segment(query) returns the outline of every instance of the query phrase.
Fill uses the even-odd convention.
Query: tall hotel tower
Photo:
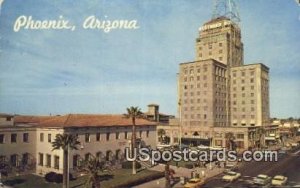
[[[231,127],[249,127],[264,126],[268,124],[269,120],[269,75],[268,77],[269,68],[261,63],[244,65],[243,51],[244,51],[241,35],[240,27],[233,17],[225,14],[215,16],[212,19],[199,28],[199,35],[196,39],[195,51],[196,53],[196,61],[181,63],[179,68],[178,81],[178,97],[179,101],[178,106],[182,136],[182,139],[197,138],[207,139],[213,137],[212,133],[213,127],[224,127],[224,129]]]

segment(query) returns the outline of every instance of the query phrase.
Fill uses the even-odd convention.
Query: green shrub
[[[48,182],[55,182],[55,178],[56,174],[55,172],[50,172],[45,175],[45,180]]]

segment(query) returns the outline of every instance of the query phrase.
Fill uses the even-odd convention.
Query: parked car
[[[203,180],[199,178],[193,178],[189,180],[184,186],[184,188],[198,188],[202,185],[204,184],[204,180]]]
[[[230,171],[226,173],[222,178],[222,180],[228,182],[232,182],[236,180],[241,177],[241,174],[233,171]]]
[[[282,186],[286,184],[287,182],[287,180],[288,178],[284,176],[280,175],[277,175],[272,179],[271,184],[274,186]]]
[[[256,178],[255,176],[253,183],[257,185],[267,185],[271,183],[271,177],[268,176],[263,174],[259,174]]]

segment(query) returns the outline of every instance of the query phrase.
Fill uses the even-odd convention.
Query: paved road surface
[[[222,175],[217,176],[213,178],[206,183],[204,187],[250,187],[252,182],[253,178],[259,174],[265,174],[273,177],[278,174],[283,175],[288,177],[288,183],[287,187],[290,187],[298,185],[300,186],[300,152],[293,154],[288,154],[282,157],[276,162],[256,162],[254,161],[250,162],[246,162],[240,167],[238,171],[242,174],[242,178],[234,182],[230,183],[226,183],[221,181]]]

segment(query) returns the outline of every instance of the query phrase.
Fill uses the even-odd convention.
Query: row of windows
[[[86,133],[85,136],[85,142],[90,142],[91,140],[91,135],[90,133]],[[101,141],[102,139],[101,140],[101,135],[100,133],[96,133],[96,141]],[[115,135],[115,139],[117,140],[121,138],[120,136],[120,132],[116,132]],[[105,140],[108,141],[110,140],[110,137],[111,133],[106,133]],[[125,131],[124,134],[124,139],[128,139],[128,132]],[[139,137],[142,137],[143,135],[143,131],[139,131]],[[146,132],[146,136],[148,139],[149,135],[149,130],[147,130]]]
[[[51,154],[47,154],[39,153],[38,156],[38,165],[41,166],[45,166],[51,168],[52,166],[52,158]],[[56,155],[54,155],[53,158],[54,163],[53,167],[56,169],[59,169],[60,168],[59,163],[60,157]],[[44,156],[46,160],[44,162]]]
[[[255,100],[250,100],[250,103],[248,104],[255,104]],[[241,102],[242,105],[245,105],[246,103],[245,99],[244,101],[243,99]],[[237,101],[232,101],[233,106],[234,105],[237,105]]]
[[[250,78],[249,81],[249,83],[254,83],[255,78],[254,80],[254,78]],[[240,82],[241,83],[243,84],[247,81],[245,79],[241,79]],[[236,84],[237,82],[237,81],[235,78],[233,81],[233,84]]]
[[[201,114],[196,114],[198,115],[194,114],[191,114],[190,117],[192,119],[197,118],[201,118]],[[184,117],[186,119],[190,118],[189,117],[189,115],[185,114]],[[205,114],[203,114],[203,119],[206,119],[207,117],[207,115]]]
[[[29,153],[23,153],[21,157],[22,157],[20,161],[20,157],[20,156],[16,154],[10,155],[10,161],[9,161],[12,166],[17,167],[21,165],[25,165],[29,164]],[[0,163],[2,164],[7,162],[7,159],[5,155],[0,155]]]
[[[12,133],[10,136],[10,143],[17,143],[18,139],[16,138],[18,138],[18,134],[16,133]],[[23,142],[28,143],[29,141],[29,133],[23,133],[22,136],[23,136],[22,139]],[[4,134],[0,134],[0,144],[4,144],[6,141],[5,135]]]
[[[250,75],[253,76],[255,75],[255,71],[253,69],[251,72],[250,70]],[[246,71],[241,71],[241,76],[246,76]],[[237,77],[237,72],[233,72],[232,76],[235,77]]]
[[[86,133],[85,136],[85,142],[90,142],[91,140],[91,135],[90,133]],[[101,135],[100,133],[96,133],[95,136],[96,137],[96,141],[101,141],[102,139],[101,140]],[[112,133],[106,133],[105,136],[105,140],[108,141],[110,140],[111,134]],[[44,142],[44,133],[40,133],[40,142]],[[115,138],[118,139],[120,139],[120,132],[116,132],[115,134]],[[47,140],[49,143],[52,142],[51,138],[51,134],[48,134]],[[124,139],[128,139],[128,132],[124,132]],[[146,132],[146,136],[148,139],[149,135],[149,130],[147,130]],[[142,138],[143,132],[144,131],[139,131],[140,138],[141,136]]]
[[[212,43],[209,43],[208,46],[209,49],[212,49]],[[221,43],[218,43],[218,46],[221,47],[223,46],[223,43],[219,42]],[[197,49],[202,50],[202,46],[201,46]],[[206,43],[203,44],[206,45]]]
[[[195,70],[194,72],[194,68],[190,68],[189,72],[187,68],[186,69],[185,67],[184,72],[185,75],[190,74],[194,74]],[[203,67],[203,71],[204,73],[207,72],[207,65],[204,65]],[[196,68],[197,73],[201,73],[201,68],[199,67]]]
[[[250,117],[251,119],[255,119],[255,115],[251,114],[253,115],[245,114],[243,114],[239,116],[238,115],[234,115],[232,116],[234,120],[235,119],[241,118],[245,119],[246,117]]]
[[[241,92],[242,91],[245,91],[246,87],[244,86],[240,87]],[[254,90],[255,86],[254,88],[254,85],[252,85],[250,86],[251,90]],[[237,88],[235,87],[233,87],[233,91],[237,91]]]
[[[252,107],[249,109],[253,112],[256,110],[254,109],[256,108]],[[243,112],[246,112],[246,108],[241,108],[242,113]],[[234,107],[233,110],[233,112],[237,112],[237,108]]]

